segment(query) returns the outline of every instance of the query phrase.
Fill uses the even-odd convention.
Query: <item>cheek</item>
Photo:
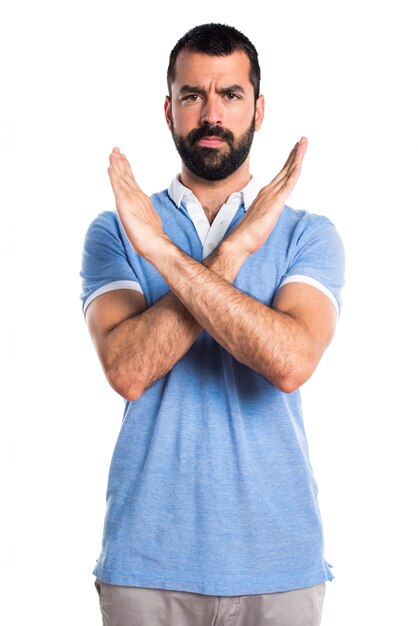
[[[191,130],[199,125],[200,113],[197,107],[189,108],[175,108],[172,112],[172,120],[177,132],[181,134],[185,134]]]
[[[235,125],[237,128],[244,129],[248,128],[254,118],[255,112],[255,108],[251,105],[247,105],[249,106],[238,108],[231,108],[224,117],[225,121]]]

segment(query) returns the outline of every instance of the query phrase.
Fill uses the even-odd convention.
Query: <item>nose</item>
[[[222,125],[222,119],[221,106],[218,98],[214,97],[208,97],[205,102],[201,112],[201,124],[204,125],[214,126],[217,125]]]

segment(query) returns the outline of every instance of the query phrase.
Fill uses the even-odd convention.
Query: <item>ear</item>
[[[171,128],[171,100],[169,96],[165,97],[164,107],[165,117],[168,127]]]
[[[255,129],[257,132],[260,128],[262,124],[264,117],[264,106],[265,102],[264,99],[264,95],[259,95],[259,96],[256,102],[255,109]]]

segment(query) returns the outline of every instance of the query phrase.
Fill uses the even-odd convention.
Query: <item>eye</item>
[[[225,95],[228,100],[240,99],[240,96],[233,92],[229,92],[225,94]]]
[[[181,99],[184,101],[188,101],[195,102],[199,97],[199,95],[197,94],[190,94]]]

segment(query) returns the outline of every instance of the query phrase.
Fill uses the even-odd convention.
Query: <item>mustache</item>
[[[234,134],[227,129],[222,128],[218,126],[211,127],[206,127],[196,128],[191,131],[187,136],[187,137],[191,145],[195,143],[204,137],[214,136],[226,141],[230,146],[233,145],[234,139]]]

